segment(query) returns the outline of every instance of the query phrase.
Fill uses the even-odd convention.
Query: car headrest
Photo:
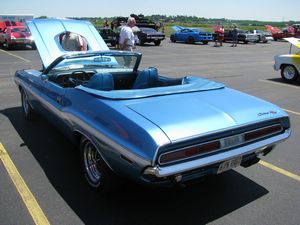
[[[97,73],[92,76],[85,86],[92,89],[100,90],[105,91],[109,91],[114,89],[114,83],[112,74],[108,73]]]
[[[152,67],[149,68],[144,70],[139,73],[132,87],[132,89],[140,89],[154,87],[157,85],[158,79],[158,72],[156,68]]]

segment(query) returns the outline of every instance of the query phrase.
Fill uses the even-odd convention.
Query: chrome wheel
[[[100,185],[101,175],[100,167],[101,157],[98,151],[97,150],[90,141],[86,140],[83,146],[83,155],[85,170],[86,174],[88,177],[87,178],[89,182],[92,186],[97,187]]]
[[[20,90],[21,94],[21,98],[22,108],[24,115],[25,119],[28,120],[32,121],[37,119],[38,117],[38,116],[35,112],[33,108],[31,106],[29,102],[29,100],[28,96],[23,89]]]
[[[26,117],[29,113],[30,108],[29,108],[30,106],[28,100],[28,98],[24,91],[23,90],[21,95],[22,103],[22,107],[25,115]]]
[[[292,82],[298,79],[298,72],[294,66],[290,65],[287,65],[283,67],[281,71],[281,75],[284,81],[288,82]]]
[[[114,190],[119,187],[122,181],[110,168],[106,163],[99,152],[99,148],[98,150],[89,139],[84,136],[81,139],[80,143],[81,161],[84,175],[89,185],[94,188],[101,191],[109,192]]]

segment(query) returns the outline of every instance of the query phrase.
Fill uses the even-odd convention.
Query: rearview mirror
[[[96,62],[110,62],[111,60],[111,58],[107,57],[97,57],[96,59],[95,57],[93,61]]]

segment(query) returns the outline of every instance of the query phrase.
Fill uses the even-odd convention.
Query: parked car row
[[[172,27],[175,32],[170,35],[171,42],[182,42],[190,44],[199,43],[207,44],[207,43],[215,40],[215,33],[208,32],[200,28],[190,28],[178,26],[174,26]],[[143,27],[135,27],[136,39],[136,45],[143,45],[146,43],[153,43],[157,46],[161,45],[161,41],[165,39],[165,34],[154,29],[155,28]],[[247,31],[242,30],[238,30],[238,41],[246,44],[250,42],[255,43],[261,42],[266,43],[269,41],[273,40],[272,34],[264,31],[259,30]],[[110,27],[101,28],[97,28],[104,41],[114,47],[118,41],[118,37],[122,26],[120,26],[113,31]],[[229,42],[233,40],[232,30],[226,29],[224,32],[224,42]]]

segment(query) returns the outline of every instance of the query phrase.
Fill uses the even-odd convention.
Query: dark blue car
[[[199,28],[186,28],[178,26],[174,26],[172,27],[175,31],[175,33],[172,33],[170,37],[171,41],[174,42],[183,42],[191,44],[193,44],[197,42],[203,42],[201,43],[206,44],[210,41],[213,41],[213,36],[211,32],[207,32]]]

